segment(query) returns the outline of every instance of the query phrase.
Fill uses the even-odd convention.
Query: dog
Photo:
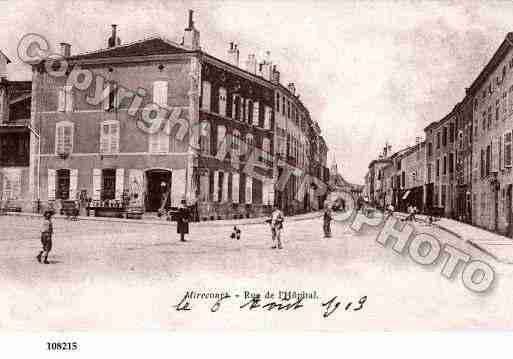
[[[233,230],[230,236],[231,239],[235,239],[240,240],[241,236],[241,230],[236,226],[234,226]]]

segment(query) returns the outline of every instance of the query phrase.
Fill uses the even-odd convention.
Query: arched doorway
[[[171,181],[172,175],[171,171],[163,169],[151,169],[146,171],[146,184],[147,189],[146,193],[145,210],[148,212],[156,212],[162,209],[169,209],[171,206],[170,196],[171,192]]]

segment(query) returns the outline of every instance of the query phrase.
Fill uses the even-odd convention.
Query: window
[[[489,144],[486,149],[486,171],[485,175],[488,176],[490,175],[490,171],[491,159],[491,147]]]
[[[449,156],[449,172],[451,175],[454,171],[454,153],[450,153]]]
[[[266,137],[265,136],[262,140],[263,159],[267,162],[272,162],[271,147],[270,139]]]
[[[116,189],[116,169],[102,169],[102,181],[101,200],[110,200],[115,199]]]
[[[168,85],[167,81],[155,81],[153,84],[153,102],[158,105],[163,107],[167,106],[168,102]]]
[[[403,170],[401,173],[401,187],[404,188],[405,186],[405,173]]]
[[[253,202],[252,197],[253,179],[253,178],[248,175],[246,177],[245,197],[245,202],[246,204],[250,204]]]
[[[509,113],[512,114],[513,112],[513,84],[509,89]]]
[[[451,122],[449,126],[449,142],[452,143],[454,142],[455,136],[455,128],[454,123]]]
[[[511,132],[507,132],[504,136],[504,163],[505,167],[511,167],[511,162],[512,156],[511,158],[512,144],[512,134]]]
[[[446,175],[447,173],[447,158],[445,155],[443,158],[443,175]]]
[[[231,145],[233,150],[234,155],[238,156],[239,155],[241,154],[241,135],[239,131],[235,129],[232,132],[231,141]]]
[[[432,168],[431,164],[428,164],[427,167],[427,175],[428,183],[431,183],[432,181]]]
[[[207,81],[203,81],[202,84],[202,109],[207,110],[205,111],[210,111],[211,107],[211,83]]]
[[[70,154],[73,149],[73,140],[74,126],[72,122],[66,121],[61,121],[56,124],[56,137],[55,144],[56,142],[55,150],[57,154]]]
[[[116,109],[117,107],[116,88],[116,84],[114,83],[107,83],[106,88],[108,95],[103,101],[103,106],[105,111],[111,111]]]
[[[503,122],[506,119],[508,110],[507,99],[507,95],[509,94],[505,91],[502,96],[502,106],[503,112],[502,110],[503,116]]]
[[[444,148],[447,144],[447,127],[443,127],[442,138],[442,146],[444,146]]]
[[[155,133],[149,135],[149,153],[169,153],[170,137],[168,134],[168,131],[160,130]],[[169,120],[166,120],[166,125],[164,126],[169,126]]]
[[[211,153],[210,132],[211,134],[210,123],[206,121],[202,121],[201,124],[200,145],[200,149],[203,154],[205,154],[209,155]]]
[[[232,119],[237,120],[240,118],[238,116],[240,112],[241,103],[240,105],[241,100],[239,96],[235,94],[234,94],[232,98],[232,105],[231,114]]]
[[[487,129],[490,129],[491,128],[492,118],[492,109],[490,105],[488,108],[488,118]]]
[[[495,121],[497,122],[499,121],[500,111],[500,103],[498,99],[496,102],[495,117]]]
[[[219,99],[218,97],[219,105],[219,114],[222,116],[226,116],[227,98],[227,92],[225,88],[221,87],[219,89]]]
[[[276,111],[279,112],[280,110],[280,94],[277,93],[276,100]]]
[[[259,126],[260,117],[259,102],[255,101],[254,103],[253,101],[253,109],[252,120],[252,124],[256,126]]]
[[[484,178],[485,176],[485,166],[486,168],[485,159],[485,152],[482,148],[480,155],[481,153],[480,160],[480,172],[481,178]]]
[[[245,139],[246,145],[246,153],[250,153],[253,151],[254,145],[254,139],[252,134],[248,133],[246,136],[246,141]]]
[[[104,121],[101,125],[100,152],[103,153],[119,153],[119,121],[113,120],[108,121]]]
[[[444,206],[445,206],[446,202],[446,185],[442,185],[441,188],[441,205]]]
[[[439,149],[440,147],[440,132],[437,132],[436,137],[436,148]]]
[[[72,86],[66,85],[67,86],[63,86],[58,89],[58,111],[62,112],[67,111],[65,112],[69,112],[73,111],[73,95]]]

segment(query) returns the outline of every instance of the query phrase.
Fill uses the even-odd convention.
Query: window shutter
[[[253,101],[253,108],[252,123],[253,125],[258,126],[259,124],[259,102],[255,101],[254,103]]]
[[[264,128],[266,129],[270,129],[271,125],[271,122],[272,110],[270,107],[266,106],[265,109],[265,117]]]
[[[498,153],[499,157],[498,156],[499,164],[499,170],[502,170],[503,168],[503,136],[501,135],[499,135],[498,149]]]
[[[113,153],[118,153],[119,151],[119,123],[111,123],[110,126],[110,152]]]
[[[73,135],[72,126],[71,126],[65,125],[67,126],[63,126],[64,138],[64,152],[70,153],[72,149],[72,139]]]
[[[232,176],[232,202],[235,203],[239,203],[239,186],[240,178],[238,173],[233,173]]]
[[[228,186],[229,172],[224,172],[223,181],[222,197],[222,201],[224,202],[228,201]]]
[[[217,143],[216,152],[217,154],[217,150],[220,149],[222,144],[225,139],[226,132],[226,128],[224,126],[220,125],[217,128]]]
[[[111,86],[108,82],[107,85],[106,84],[103,94],[108,94],[104,97],[103,102],[103,107],[105,111],[111,110],[110,109],[110,98]]]
[[[202,87],[202,108],[207,111],[210,111],[211,107],[210,105],[211,103],[211,83],[207,81],[203,81]]]
[[[246,122],[249,122],[250,118],[250,110],[251,106],[250,105],[251,101],[249,99],[245,99],[245,109],[244,118]]]
[[[116,171],[115,191],[115,199],[120,200],[122,199],[122,197],[124,189],[124,169],[119,167]]]
[[[214,171],[213,176],[214,174],[213,189],[213,202],[218,202],[219,198],[219,171]]]
[[[251,204],[252,202],[252,198],[253,178],[248,175],[246,177],[246,183],[245,190],[246,188],[245,195],[245,200],[246,204]]]
[[[95,200],[100,200],[101,198],[101,170],[99,169],[93,169],[93,186],[92,199]]]
[[[172,171],[171,201],[172,205],[176,207],[180,205],[181,201],[186,194],[185,188],[186,178],[186,169],[176,169]]]
[[[58,90],[58,111],[62,112],[65,111],[66,103],[66,93],[64,87],[59,87]]]
[[[104,153],[108,152],[109,146],[109,125],[105,123],[101,123],[100,142],[100,153]]]
[[[167,106],[168,90],[168,85],[167,81],[155,81],[153,84],[153,102],[158,105],[161,106]]]
[[[208,174],[206,175],[202,175],[200,181],[200,196],[201,200],[206,201],[208,201],[209,193],[209,178]]]
[[[48,200],[55,200],[56,190],[56,170],[54,169],[48,169],[48,192],[47,197],[48,195]]]
[[[77,199],[78,176],[78,169],[71,169],[70,172],[70,183],[69,198],[70,200],[74,200]]]
[[[138,169],[130,169],[129,172],[128,187],[131,195],[136,194],[138,195],[136,201],[137,205],[143,205],[144,180],[144,174],[142,170]]]
[[[56,126],[56,151],[57,153],[61,153],[64,152],[64,127],[62,126]]]
[[[72,112],[73,110],[73,87],[71,86],[65,86],[65,100],[66,112]]]

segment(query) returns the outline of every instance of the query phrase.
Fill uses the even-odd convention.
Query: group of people
[[[53,222],[52,218],[55,213],[51,208],[43,212],[43,220],[41,232],[41,239],[42,249],[36,257],[39,263],[49,264],[48,258],[49,254],[52,249],[53,226]],[[279,208],[275,206],[271,214],[270,218],[265,221],[270,226],[272,242],[272,249],[283,249],[282,235],[284,226],[284,214]],[[174,214],[177,224],[177,232],[180,236],[180,241],[185,242],[185,235],[189,233],[189,224],[191,216],[187,207],[185,201],[181,201],[181,205],[178,210]],[[331,223],[333,219],[333,212],[331,206],[326,205],[324,210],[323,219],[323,229],[325,238],[331,237]],[[232,238],[240,239],[241,235],[241,230],[235,227],[235,233]]]

